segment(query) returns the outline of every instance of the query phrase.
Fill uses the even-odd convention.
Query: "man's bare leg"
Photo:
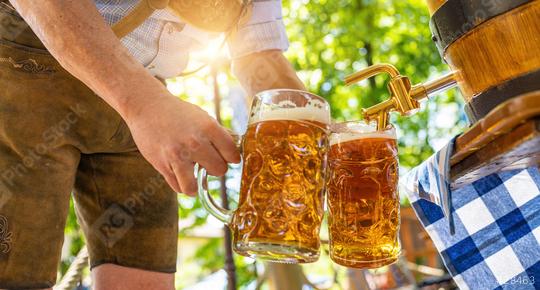
[[[174,274],[161,273],[125,267],[112,264],[104,264],[97,267],[92,270],[93,290],[145,290],[149,289],[156,290],[170,290],[174,289]]]

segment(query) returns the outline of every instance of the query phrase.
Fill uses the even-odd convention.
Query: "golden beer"
[[[299,253],[298,260],[306,262],[305,256],[318,256],[320,244],[318,235],[323,215],[323,204],[324,172],[327,136],[327,131],[324,124],[313,122],[293,120],[270,120],[249,125],[243,144],[244,160],[239,206],[234,216],[233,227],[236,251],[240,253],[248,246],[247,252],[256,244],[271,248],[289,246]]]
[[[366,124],[355,122],[341,124],[330,137],[328,194],[329,216],[330,248],[331,259],[337,263],[348,267],[361,268],[376,268],[395,262],[400,254],[399,231],[399,199],[397,191],[398,175],[397,144],[393,128],[381,132]]]
[[[241,255],[284,263],[313,262],[319,258],[320,244],[319,233],[324,213],[323,205],[330,116],[329,107],[324,99],[306,92],[290,90],[277,90],[260,93],[256,96],[252,105],[248,128],[242,140],[242,175],[238,208],[233,212],[220,209],[209,199],[202,182],[204,176],[199,174],[199,194],[204,206],[215,216],[230,226],[233,236],[233,249]]]

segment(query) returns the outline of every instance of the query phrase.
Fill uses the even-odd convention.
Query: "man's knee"
[[[95,286],[94,290],[122,290],[126,289],[135,290],[151,289],[158,290],[174,290],[174,274],[168,273],[163,273],[131,268],[121,266],[112,264],[103,264],[92,269],[93,282]]]

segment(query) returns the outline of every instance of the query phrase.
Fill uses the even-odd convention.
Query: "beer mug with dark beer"
[[[400,202],[397,190],[398,182],[398,168],[396,135],[394,127],[389,127],[385,130],[377,130],[376,124],[370,124],[362,122],[346,122],[332,125],[332,132],[329,138],[330,146],[328,157],[329,176],[327,194],[329,213],[330,255],[334,262],[348,267],[363,268],[376,268],[395,262],[400,254],[400,244],[398,235],[400,222],[399,213]]]
[[[330,114],[328,103],[320,97],[307,92],[292,90],[273,90],[263,92],[255,96],[252,104],[247,131],[241,141],[242,161],[242,177],[238,207],[234,212],[218,207],[205,189],[206,173],[204,169],[200,170],[198,176],[199,196],[204,206],[210,213],[230,227],[233,235],[233,249],[241,255],[279,262],[292,263],[313,262],[318,259],[320,246],[319,231],[323,216],[323,200]]]

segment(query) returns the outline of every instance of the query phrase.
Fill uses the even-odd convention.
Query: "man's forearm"
[[[64,68],[91,88],[125,118],[139,110],[139,101],[150,95],[163,94],[167,90],[155,79],[131,56],[104,21],[92,0],[49,0],[45,1],[25,0],[10,0],[17,10],[29,24],[48,49]]]
[[[233,69],[234,73],[237,77],[246,91],[251,96],[263,90],[284,88],[293,89],[305,90],[305,87],[297,76],[295,71],[290,63],[284,56],[282,52],[278,50],[272,50],[251,54],[233,61]]]

